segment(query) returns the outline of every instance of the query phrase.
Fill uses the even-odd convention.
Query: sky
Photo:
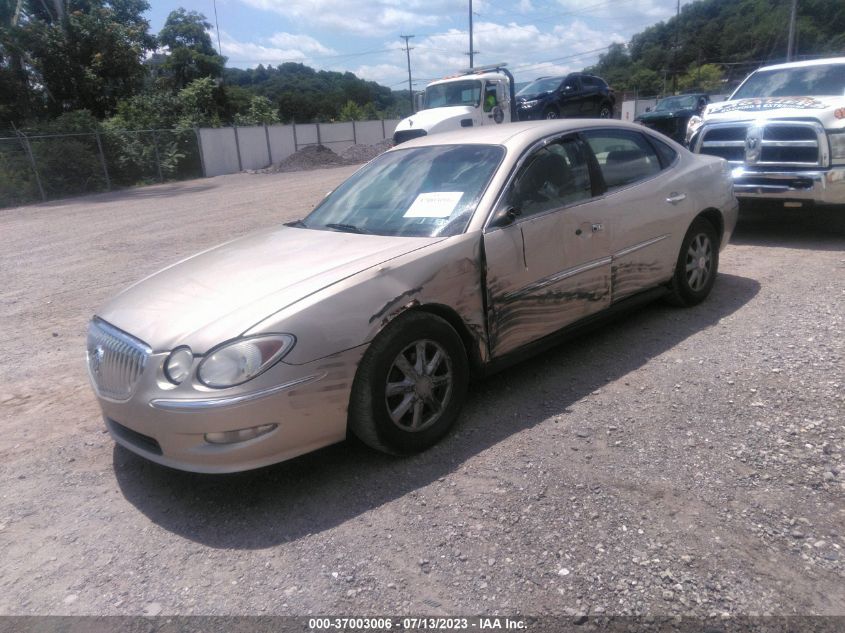
[[[409,41],[414,90],[422,89],[428,82],[469,67],[469,0],[216,0],[220,45],[228,66],[243,68],[297,61],[316,69],[353,72],[357,76],[399,90],[408,87],[407,62],[403,35],[414,35]],[[632,35],[675,14],[678,0],[472,0],[474,66],[506,62],[518,82],[579,70],[595,62],[610,43],[628,41]],[[213,25],[215,21],[214,0],[149,0],[151,8],[147,14],[152,32],[160,31],[170,11],[179,7],[203,13]],[[212,40],[217,47],[218,32],[211,31]]]

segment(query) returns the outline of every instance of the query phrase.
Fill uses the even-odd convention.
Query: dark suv
[[[516,95],[517,109],[519,120],[545,119],[553,119],[565,117],[587,117],[610,118],[613,113],[615,95],[604,80],[596,76],[580,73],[573,73],[562,77],[546,77],[540,78],[521,89]]]

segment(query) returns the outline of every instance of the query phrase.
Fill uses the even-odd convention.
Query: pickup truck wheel
[[[611,118],[612,114],[612,108],[610,104],[606,102],[601,104],[599,111],[599,118]]]
[[[361,361],[353,385],[349,409],[349,426],[353,433],[366,444],[375,449],[392,454],[407,454],[421,451],[433,445],[450,429],[463,407],[469,378],[468,360],[460,337],[448,322],[434,315],[420,312],[410,312],[395,319],[374,340]]]
[[[543,118],[551,120],[552,119],[559,119],[559,114],[556,108],[550,107],[545,110],[543,114]]]
[[[698,217],[693,221],[684,238],[679,254],[674,275],[670,285],[669,303],[687,308],[700,303],[708,296],[714,284],[718,269],[719,249],[717,232],[711,223],[703,217]]]

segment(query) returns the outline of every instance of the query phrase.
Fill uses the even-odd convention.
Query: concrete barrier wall
[[[246,170],[261,169],[280,162],[303,147],[320,143],[339,154],[354,144],[374,145],[391,136],[399,120],[348,122],[339,123],[254,126],[231,128],[203,128],[199,129],[205,175],[209,177]]]
[[[271,159],[268,163],[277,164],[295,152],[293,127],[288,125],[272,125],[267,127],[270,140],[271,154]]]
[[[201,149],[203,157],[203,165],[205,176],[208,177],[231,173],[240,172],[234,129],[230,128],[200,128]]]
[[[238,147],[240,152],[241,162],[241,169],[243,170],[264,168],[270,164],[266,132],[264,127],[251,126],[249,127],[241,127],[235,128],[238,139]]]

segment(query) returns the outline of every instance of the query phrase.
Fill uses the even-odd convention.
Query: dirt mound
[[[349,163],[339,156],[332,150],[322,145],[311,145],[301,149],[286,158],[277,165],[272,167],[267,171],[278,172],[291,172],[344,165]]]
[[[368,162],[392,147],[392,142],[389,138],[384,140],[374,145],[357,144],[350,147],[345,150],[340,154],[341,158],[351,164]]]

